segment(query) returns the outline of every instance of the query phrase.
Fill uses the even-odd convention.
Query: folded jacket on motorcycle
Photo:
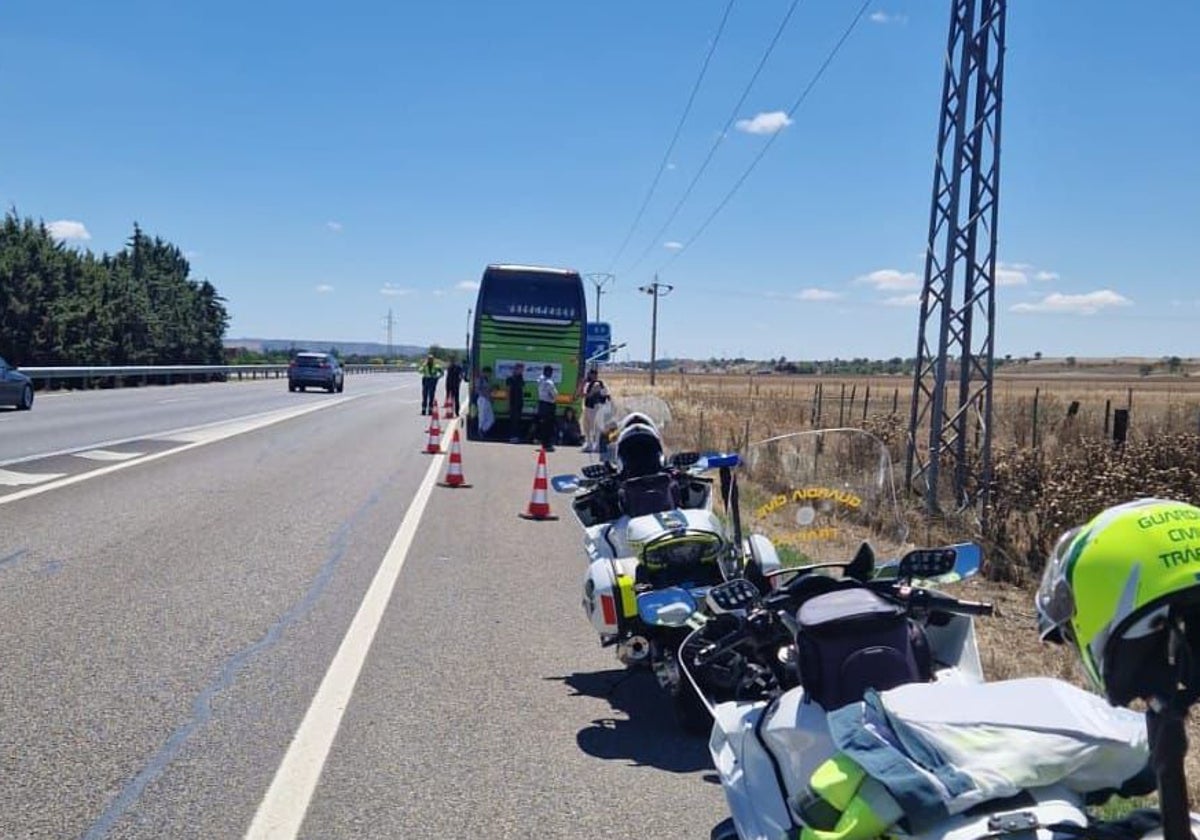
[[[913,830],[918,832],[981,803],[1012,796],[1026,790],[1057,784],[1081,794],[1125,788],[1131,780],[1145,778],[1149,756],[1144,718],[1130,710],[1114,708],[1098,696],[1061,681],[1047,678],[1032,678],[980,684],[916,683],[881,692],[869,691],[862,702],[854,703],[828,714],[830,733],[841,754],[863,769],[866,776],[879,782],[899,805]],[[822,798],[816,783],[810,793]]]

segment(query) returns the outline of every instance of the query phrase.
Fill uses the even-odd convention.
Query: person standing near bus
[[[550,365],[545,365],[538,381],[538,403],[537,407],[538,429],[538,438],[546,451],[553,451],[557,435],[555,412],[558,393],[553,376],[554,368]]]
[[[436,383],[442,372],[441,368],[433,354],[429,354],[419,367],[422,386],[422,415],[431,415],[436,409],[435,403],[436,399]]]
[[[523,437],[522,428],[522,419],[525,383],[524,378],[524,364],[519,362],[514,365],[513,372],[506,380],[508,393],[509,427],[510,443],[520,443]]]
[[[599,378],[597,368],[591,367],[587,372],[583,390],[584,411],[583,416],[583,429],[584,441],[583,452],[598,452],[600,435],[602,431],[599,415],[604,404],[608,402],[609,396],[604,382]]]
[[[451,355],[449,365],[445,372],[445,387],[447,400],[452,401],[455,418],[460,415],[460,392],[461,384],[465,374],[463,367],[458,363],[456,355]]]

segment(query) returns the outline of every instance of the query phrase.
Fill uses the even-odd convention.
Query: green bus
[[[580,416],[580,391],[585,344],[586,302],[582,279],[577,271],[524,265],[490,265],[485,269],[478,292],[470,351],[470,409],[467,426],[468,438],[511,437],[506,380],[518,361],[525,365],[525,395],[519,436],[525,440],[537,407],[537,381],[545,365],[552,365],[559,395],[558,402],[559,415],[570,405]],[[496,421],[486,435],[480,433],[476,398],[480,372],[489,368],[490,397]]]

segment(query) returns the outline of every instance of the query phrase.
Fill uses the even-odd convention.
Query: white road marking
[[[333,407],[351,398],[324,400],[301,408],[293,408],[261,414],[208,426],[187,435],[178,436],[188,441],[178,447],[120,462],[66,477],[55,476],[46,483],[0,497],[0,505],[7,504],[134,466],[182,453],[192,449],[313,412]]]
[[[0,486],[18,486],[33,485],[54,480],[62,477],[65,473],[49,474],[25,473],[0,469]]]
[[[245,836],[245,840],[292,840],[299,832],[329,753],[375,635],[391,597],[437,477],[438,470],[446,450],[448,435],[443,438],[442,454],[433,459],[378,570],[317,691]]]
[[[119,452],[111,450],[101,449],[94,449],[85,451],[74,453],[75,457],[83,458],[88,460],[112,462],[124,461],[139,457],[144,453],[137,452]]]

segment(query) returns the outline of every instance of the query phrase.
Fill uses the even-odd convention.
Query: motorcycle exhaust
[[[617,646],[617,657],[624,665],[638,664],[643,663],[650,654],[651,647],[650,643],[644,636],[633,636]]]

